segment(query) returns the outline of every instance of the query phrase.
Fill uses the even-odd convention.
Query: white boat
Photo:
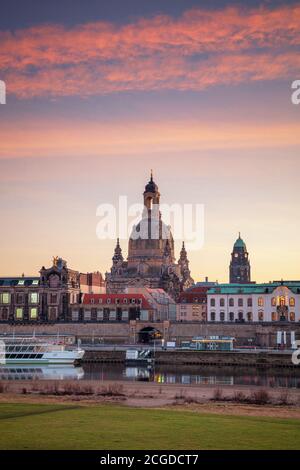
[[[1,337],[2,345],[0,362],[3,364],[72,364],[81,360],[85,352],[84,350],[79,347],[70,347],[58,342],[51,342],[35,337]]]

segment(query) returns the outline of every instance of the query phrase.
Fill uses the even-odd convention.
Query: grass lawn
[[[0,449],[139,449],[264,449],[300,449],[300,421],[295,419],[287,419],[229,416],[176,411],[129,408],[115,405],[76,406],[33,404],[0,404]]]

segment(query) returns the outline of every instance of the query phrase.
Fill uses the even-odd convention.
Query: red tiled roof
[[[82,303],[85,305],[96,304],[97,305],[109,304],[109,305],[113,304],[118,305],[115,300],[119,300],[120,305],[140,305],[144,309],[154,309],[143,294],[127,294],[121,293],[119,294],[83,294]],[[134,299],[136,303],[132,304],[130,301]],[[128,303],[124,303],[124,299],[126,299]],[[108,303],[108,298],[110,300]],[[98,301],[101,300],[101,302]],[[93,303],[92,301],[93,298]]]

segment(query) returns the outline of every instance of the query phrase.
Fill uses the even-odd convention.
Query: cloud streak
[[[293,76],[300,71],[299,47],[300,43],[300,4],[269,9],[264,7],[254,9],[231,7],[220,10],[210,10],[196,9],[185,12],[180,18],[175,19],[166,15],[143,19],[121,26],[106,22],[89,23],[70,28],[59,25],[42,25],[13,32],[0,31],[0,73],[7,83],[8,92],[20,98],[30,98],[36,96],[61,96],[78,95],[85,96],[125,91],[180,90],[200,90],[216,84],[234,84],[252,81],[281,79]]]

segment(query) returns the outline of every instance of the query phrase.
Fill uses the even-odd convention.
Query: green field
[[[298,449],[300,445],[300,421],[295,419],[285,419],[229,416],[178,411],[128,408],[114,405],[75,406],[32,404],[0,404],[0,449],[146,449],[257,449]]]

